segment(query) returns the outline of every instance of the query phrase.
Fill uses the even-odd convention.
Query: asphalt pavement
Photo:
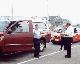
[[[44,51],[39,54],[41,54],[40,58],[36,59],[38,58],[34,58],[33,54],[34,56],[33,52],[23,52],[12,55],[9,55],[4,57],[0,57],[0,64],[80,64],[80,43],[78,43],[72,44],[72,50],[71,48],[72,53],[70,54],[72,54],[71,58],[65,58],[64,56],[66,55],[66,51],[64,50],[60,50],[59,47],[60,49],[60,45],[57,45],[53,44],[50,42],[51,43],[47,43],[47,47]]]

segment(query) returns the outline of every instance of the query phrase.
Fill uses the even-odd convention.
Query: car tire
[[[40,44],[40,51],[43,52],[45,47],[44,41],[42,40]]]

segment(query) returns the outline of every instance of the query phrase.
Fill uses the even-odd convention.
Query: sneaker
[[[39,58],[39,56],[34,56],[35,58]]]
[[[61,50],[62,50],[62,48],[58,49]]]
[[[40,54],[39,56],[41,56]]]

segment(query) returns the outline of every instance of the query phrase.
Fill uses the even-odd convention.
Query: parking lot
[[[80,43],[78,43],[72,44],[72,57],[70,58],[65,58],[64,56],[66,53],[66,51],[62,50],[63,51],[59,50],[60,46],[61,45],[55,45],[50,42],[51,43],[47,43],[47,47],[44,51],[40,53],[41,55],[39,59],[34,58],[33,52],[22,52],[14,54],[1,57],[0,58],[0,64],[80,64],[79,60],[80,58],[80,53],[79,49],[80,47]]]

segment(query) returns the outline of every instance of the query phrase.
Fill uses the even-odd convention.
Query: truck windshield
[[[4,32],[6,28],[7,27],[9,22],[5,21],[0,21],[0,32]]]
[[[41,29],[47,29],[47,27],[45,23],[41,22],[33,22],[33,28],[35,28],[35,25],[38,24],[38,27]]]

